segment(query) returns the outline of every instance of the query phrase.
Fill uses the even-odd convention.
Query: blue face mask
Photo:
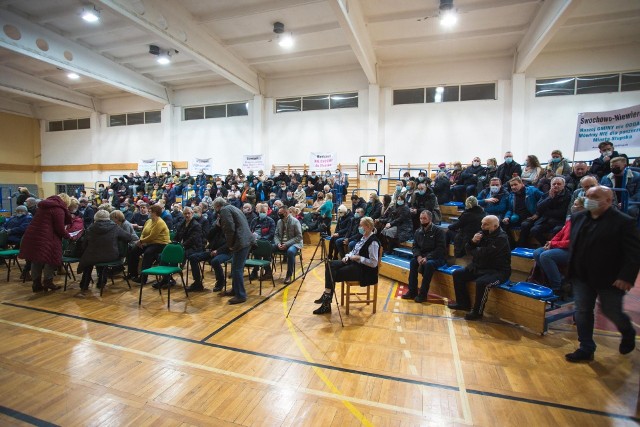
[[[424,195],[426,192],[426,190],[419,190],[418,193],[420,195]]]
[[[360,214],[358,213],[354,213],[354,218],[360,218]]]
[[[507,157],[503,160],[505,160],[505,163],[509,164],[512,163],[513,159],[512,157]]]
[[[360,226],[358,229],[358,232],[363,235],[365,234],[365,232],[364,228]]]
[[[410,191],[411,189],[411,187],[409,186],[407,186],[405,187],[406,191]]]
[[[400,191],[402,190],[402,186],[400,185],[396,185],[396,191]]]
[[[398,200],[397,203],[398,206],[400,206],[404,205],[404,201],[400,200]]]
[[[267,215],[266,213],[262,212],[259,213],[259,218],[261,219],[265,219]]]
[[[560,162],[561,159],[559,158],[553,158],[550,160],[552,163],[556,163]]]

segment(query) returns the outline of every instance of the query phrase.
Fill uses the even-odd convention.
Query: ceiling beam
[[[30,105],[25,103],[20,102],[9,99],[5,96],[0,96],[0,111],[16,115],[32,117],[32,110]]]
[[[329,4],[333,10],[340,25],[345,33],[346,37],[364,72],[370,84],[377,84],[378,80],[377,73],[377,58],[366,25],[363,12],[359,0],[329,0]]]
[[[428,36],[381,40],[375,43],[375,47],[385,47],[415,44],[423,44],[444,41],[455,41],[494,37],[501,37],[506,35],[523,34],[527,31],[528,25],[505,27],[501,28],[470,31],[454,33],[440,34]]]
[[[275,39],[276,35],[272,32],[264,33],[256,35],[246,36],[223,40],[222,41],[225,45],[230,46],[260,42],[266,42]],[[300,35],[316,33],[340,29],[340,25],[336,22],[322,24],[298,28],[292,28],[286,27],[287,32],[291,31],[295,37]]]
[[[97,111],[94,101],[91,97],[29,75],[0,65],[0,88],[4,91],[57,104],[88,111]]]
[[[21,31],[21,37],[18,41],[8,37],[4,32],[0,32],[0,46],[12,51],[94,79],[119,88],[125,91],[164,104],[169,104],[169,94],[166,88],[158,83],[122,65],[118,64],[91,50],[56,33],[38,25],[6,10],[0,9],[0,27],[7,25],[13,25]],[[50,48],[46,51],[40,50],[35,43],[38,38],[46,40]],[[71,61],[65,57],[65,53],[73,54]]]
[[[237,7],[219,11],[204,15],[198,18],[198,23],[203,24],[212,22],[232,19],[247,16],[272,12],[282,10],[289,9],[294,7],[321,2],[325,0],[276,0],[272,1],[264,1],[256,2],[256,4],[246,7]]]
[[[343,46],[339,46],[328,48],[309,50],[289,54],[261,57],[257,57],[249,60],[249,63],[253,65],[268,63],[280,62],[303,58],[320,56],[346,52],[351,52],[351,47],[347,45]]]
[[[125,47],[153,44],[156,38],[149,35],[145,35],[143,36],[134,38],[126,39],[119,39],[115,41],[95,46],[93,50],[103,53],[111,50],[118,49]]]
[[[384,23],[405,20],[418,20],[427,17],[437,17],[439,13],[438,7],[432,7],[391,13],[387,13],[371,16],[367,18],[367,23],[371,24],[376,23]],[[495,1],[480,2],[466,5],[458,9],[458,13],[466,13],[483,10],[503,7],[520,6],[533,3],[541,3],[543,0],[493,0]],[[433,4],[438,3],[434,1]]]
[[[517,48],[515,59],[514,73],[524,73],[531,64],[558,31],[563,24],[568,20],[571,13],[582,0],[547,0],[543,4]]]
[[[563,26],[563,28],[571,27],[586,26],[596,24],[611,23],[622,22],[632,20],[636,20],[640,18],[640,10],[629,10],[627,11],[617,12],[602,14],[587,16],[573,17],[568,19]]]
[[[125,0],[96,0],[103,6],[135,23],[138,27],[159,37],[183,54],[189,56],[230,81],[253,94],[260,94],[260,79],[256,71],[238,58],[196,22],[192,16],[180,3],[169,0],[159,0],[152,2],[148,0],[139,0],[144,9],[140,14],[140,9],[134,10],[130,2]]]

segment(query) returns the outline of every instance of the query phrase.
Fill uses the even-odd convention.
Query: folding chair
[[[270,242],[263,239],[261,239],[256,241],[257,247],[252,252],[252,258],[250,258],[245,261],[245,265],[249,270],[249,281],[251,284],[251,268],[257,267],[259,270],[259,294],[261,295],[262,288],[263,272],[264,268],[269,267],[271,264],[273,250]],[[274,288],[275,286],[275,282],[273,278],[273,274],[271,274],[271,278]]]
[[[124,272],[124,268],[129,248],[128,243],[120,240],[118,240],[118,248],[119,254],[117,259],[113,261],[100,263],[95,264],[96,269],[101,268],[101,272],[98,276],[98,284],[103,284],[100,288],[100,295],[101,297],[106,286],[107,276],[109,272],[113,273],[115,268],[122,268],[123,276],[130,290],[131,286],[127,276]],[[115,285],[112,274],[111,278],[112,285]]]
[[[188,299],[188,292],[186,286],[182,269],[182,265],[184,261],[184,248],[179,244],[167,244],[160,255],[160,265],[143,270],[141,273],[147,275],[164,276],[171,275],[176,273],[180,275],[184,291]],[[139,304],[141,306],[142,291],[143,285],[141,281],[140,287]],[[171,285],[168,288],[168,300],[167,307],[170,308],[170,295]],[[161,295],[161,288],[159,288],[159,292]]]
[[[67,288],[68,278],[72,277],[74,282],[76,278],[72,268],[71,269],[71,264],[79,263],[80,258],[69,256],[63,255],[68,251],[70,243],[69,239],[64,239],[62,242],[63,258],[62,256],[63,267],[65,271],[65,280],[63,289],[65,292]]]
[[[11,267],[11,263],[14,262],[18,267],[22,274],[22,268],[18,260],[19,249],[6,249],[4,250],[0,250],[0,257],[4,262],[7,268],[7,283],[10,279]]]

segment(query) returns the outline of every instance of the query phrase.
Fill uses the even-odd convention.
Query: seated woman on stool
[[[314,302],[321,305],[318,309],[314,310],[312,314],[323,314],[331,312],[331,303],[336,281],[360,281],[361,286],[369,286],[377,283],[378,279],[379,250],[380,244],[376,236],[373,232],[374,228],[374,221],[369,217],[365,217],[360,220],[360,232],[363,236],[355,246],[353,250],[346,255],[342,260],[333,260],[325,264],[325,290],[321,297]]]

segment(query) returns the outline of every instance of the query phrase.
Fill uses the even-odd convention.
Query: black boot
[[[331,302],[332,294],[330,293],[326,293],[326,292],[322,294],[321,297],[315,300],[314,303],[318,304],[322,304],[326,302]]]
[[[317,309],[313,311],[313,314],[324,314],[331,313],[331,305],[330,301],[326,301],[328,302],[323,302],[321,306]]]
[[[37,277],[33,279],[32,290],[34,292],[40,292],[44,290],[43,286],[42,285],[41,278],[39,277]]]

